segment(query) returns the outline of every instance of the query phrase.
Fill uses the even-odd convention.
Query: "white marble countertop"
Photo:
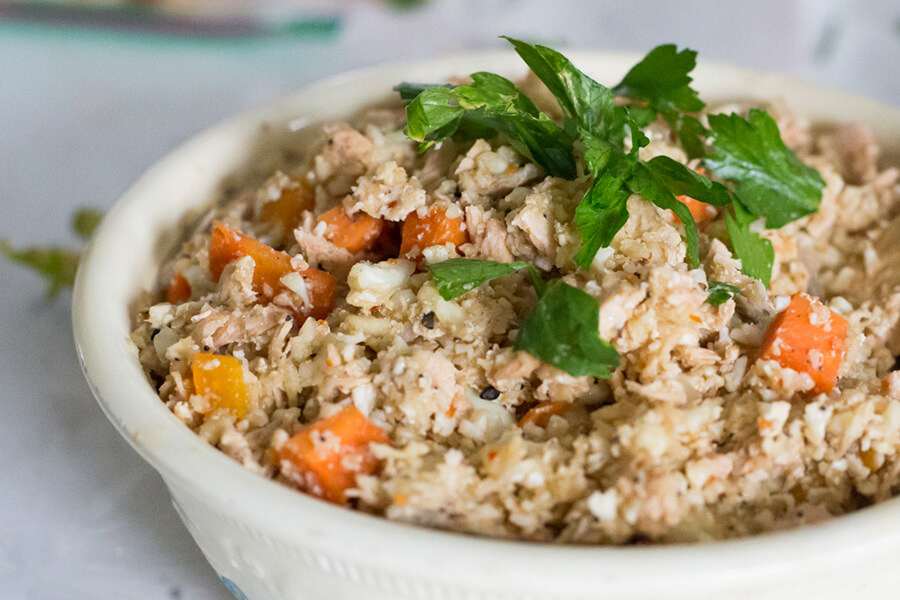
[[[67,219],[77,206],[107,207],[151,164],[178,143],[227,116],[276,97],[324,75],[367,64],[501,46],[496,37],[500,32],[570,46],[644,51],[667,40],[699,49],[701,57],[794,74],[900,105],[900,5],[896,1],[764,0],[753,2],[677,2],[619,0],[435,0],[420,10],[396,12],[368,3],[351,5],[337,33],[310,37],[285,36],[252,40],[202,41],[56,28],[0,21],[0,236],[17,245],[72,242]],[[49,304],[43,298],[43,282],[18,267],[0,261],[0,368],[2,372],[0,454],[6,467],[0,491],[0,594],[9,599],[102,599],[223,600],[229,597],[177,518],[161,480],[116,434],[96,405],[79,371],[71,338],[68,294]]]

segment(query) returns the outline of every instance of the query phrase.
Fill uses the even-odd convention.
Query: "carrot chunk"
[[[369,421],[355,406],[350,405],[330,417],[321,419],[306,427],[291,437],[280,450],[280,459],[289,463],[291,469],[301,480],[307,491],[333,503],[342,504],[346,502],[346,490],[355,486],[357,474],[372,475],[381,465],[370,449],[370,444],[389,444],[389,438],[383,430]]]
[[[319,319],[326,319],[334,307],[337,282],[336,278],[329,273],[313,268],[300,271],[306,286],[310,306],[297,307],[295,314],[301,321],[308,317]]]
[[[826,307],[818,300],[804,293],[797,293],[792,298],[787,308],[778,315],[767,330],[758,354],[758,360],[774,360],[782,366],[810,376],[814,383],[813,393],[827,393],[834,387],[841,364],[848,324],[846,320]]]
[[[182,274],[176,274],[173,278],[172,284],[171,284],[166,293],[166,301],[171,304],[178,304],[190,299],[192,291],[188,281]]]
[[[325,237],[334,244],[353,253],[371,249],[378,241],[385,228],[385,220],[362,213],[354,218],[347,215],[341,206],[336,206],[318,217],[318,222],[326,224]]]
[[[715,216],[716,212],[712,205],[695,199],[691,197],[682,195],[675,198],[686,205],[696,223],[701,223],[710,219]],[[681,221],[676,215],[676,220]]]
[[[709,204],[685,195],[676,196],[676,199],[686,205],[692,216],[695,222],[699,224],[712,218],[717,214],[716,208]],[[704,176],[708,175],[706,169],[699,167],[694,170]],[[680,223],[682,221],[673,213],[676,221]]]
[[[468,241],[468,237],[463,227],[463,217],[449,218],[446,214],[446,210],[438,207],[432,207],[424,217],[420,217],[416,211],[410,213],[404,222],[401,241],[400,256],[405,257],[416,247],[420,252],[426,248],[437,245],[451,243],[458,247]]]
[[[532,423],[540,427],[545,427],[551,416],[557,415],[561,416],[572,407],[572,403],[560,401],[544,401],[529,410],[520,420],[518,424],[521,427],[528,423]]]
[[[287,289],[281,278],[294,271],[289,255],[244,235],[217,222],[212,230],[209,254],[210,268],[214,281],[218,282],[226,266],[231,262],[245,256],[251,256],[255,263],[253,282],[254,290],[265,300],[270,300]],[[319,319],[327,317],[334,305],[334,295],[337,283],[332,274],[312,268],[296,272],[302,276],[306,289],[309,302],[292,308],[295,315],[301,322],[310,316]]]
[[[232,356],[228,356],[200,353],[193,356],[192,363],[192,370],[193,382],[196,394],[205,397],[209,404],[209,409],[202,411],[206,415],[223,409],[238,419],[243,418],[249,410],[250,404],[240,360]]]
[[[283,234],[289,234],[299,225],[304,211],[313,210],[315,205],[315,193],[306,179],[293,180],[294,185],[284,188],[278,198],[265,203],[260,210],[260,221],[272,225],[281,225]]]

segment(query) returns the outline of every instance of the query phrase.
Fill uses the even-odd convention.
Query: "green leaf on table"
[[[740,292],[738,288],[732,285],[717,281],[712,281],[708,283],[707,291],[708,293],[706,302],[713,306],[717,306],[722,304]]]
[[[736,114],[709,115],[710,134],[708,140],[714,152],[704,160],[706,165],[718,178],[736,181],[735,194],[743,207],[756,216],[766,217],[766,228],[777,228],[816,211],[820,203],[825,182],[815,169],[804,164],[784,143],[774,119],[762,109],[751,109],[747,120]]]
[[[13,249],[6,240],[0,240],[0,253],[8,259],[34,270],[48,281],[47,297],[52,299],[57,296],[61,289],[73,286],[81,253],[57,247],[45,246],[38,246],[21,249]]]
[[[741,273],[760,280],[768,288],[774,261],[774,250],[770,241],[751,231],[749,226],[755,218],[736,201],[733,205],[734,214],[726,213],[726,224],[734,253],[742,262]]]
[[[525,268],[533,271],[534,267],[525,262],[519,262],[505,263],[487,260],[462,258],[455,258],[427,266],[439,293],[445,300],[451,300],[464,294],[491,280],[508,275]],[[537,273],[532,273],[532,283]]]
[[[557,279],[548,283],[534,310],[522,323],[513,349],[527,352],[536,358],[562,370],[573,376],[592,376],[600,378],[608,378],[619,363],[620,355],[610,343],[603,340],[599,334],[599,304],[594,297]]]
[[[81,239],[86,240],[90,239],[94,232],[101,222],[104,215],[103,211],[92,209],[83,208],[76,211],[72,218],[72,229]]]

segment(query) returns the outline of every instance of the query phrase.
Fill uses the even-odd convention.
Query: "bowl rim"
[[[449,581],[469,581],[473,577],[515,578],[520,590],[533,592],[551,589],[559,593],[562,577],[578,582],[572,593],[597,584],[608,590],[632,587],[635,581],[661,592],[680,582],[694,582],[699,576],[723,587],[752,571],[755,576],[790,577],[791,570],[814,561],[820,569],[846,568],[848,556],[857,559],[900,543],[900,499],[890,500],[814,526],[730,540],[658,546],[607,546],[559,545],[486,538],[399,523],[329,504],[254,474],[202,440],[167,410],[147,381],[128,338],[131,320],[121,320],[137,293],[129,268],[147,263],[147,257],[122,251],[147,237],[141,230],[149,219],[159,229],[164,219],[148,217],[160,187],[185,172],[190,157],[208,154],[223,141],[249,135],[277,115],[303,112],[300,106],[330,92],[383,85],[386,91],[397,81],[397,73],[433,71],[437,76],[486,68],[509,72],[517,59],[512,52],[476,52],[430,60],[397,63],[348,71],[306,86],[296,92],[222,122],[189,139],[150,167],[111,209],[83,255],[73,294],[73,328],[78,356],[86,378],[103,411],[124,438],[172,485],[181,486],[237,515],[237,519],[283,540],[304,540],[295,546],[314,546],[335,556],[349,556],[380,569],[422,569],[441,564],[437,577]],[[818,96],[827,96],[830,105],[864,112],[872,122],[887,123],[888,139],[900,140],[900,109],[843,91],[803,82],[788,77],[701,60],[696,71],[698,81],[711,78],[737,79],[812,103],[814,113]],[[599,64],[621,71],[642,56],[631,52],[573,51],[567,54],[591,74]],[[378,99],[370,94],[357,104]]]

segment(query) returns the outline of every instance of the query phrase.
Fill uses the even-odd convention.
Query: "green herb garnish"
[[[696,113],[704,108],[705,104],[699,97],[697,91],[690,87],[692,80],[689,74],[696,65],[696,52],[688,49],[679,52],[673,43],[654,48],[637,64],[613,90],[618,95],[645,102],[647,107],[633,111],[641,111],[641,122],[647,125],[660,114],[677,135],[689,157],[694,158],[704,155],[702,137],[706,130],[696,118],[686,113]]]
[[[56,246],[36,246],[20,249],[13,248],[6,240],[0,239],[0,254],[9,260],[32,269],[48,281],[47,297],[51,299],[55,298],[63,288],[71,287],[74,283],[81,252]],[[100,211],[89,209],[80,209],[73,215],[72,224],[72,230],[79,237],[86,240],[90,238],[103,216]]]
[[[736,182],[735,195],[742,206],[757,217],[765,217],[767,228],[778,228],[790,222],[817,211],[825,184],[821,176],[815,169],[804,164],[784,143],[774,119],[763,110],[751,109],[747,120],[736,114],[709,116],[709,142],[714,152],[703,161],[718,177]]]
[[[599,378],[608,378],[619,363],[620,355],[610,343],[603,340],[599,334],[599,308],[597,300],[588,294],[557,279],[548,283],[534,310],[522,323],[513,349],[527,352],[536,358],[562,370],[573,376],[593,376]]]
[[[595,179],[592,186],[576,208],[574,219],[577,227],[582,234],[582,245],[575,257],[576,263],[583,268],[588,268],[600,247],[608,247],[615,235],[628,220],[627,202],[631,192],[623,186],[623,178],[612,175],[608,170]]]
[[[452,300],[491,280],[511,274],[522,269],[528,269],[530,280],[540,297],[534,310],[522,323],[513,349],[523,351],[574,376],[590,375],[607,379],[618,363],[619,355],[613,346],[599,337],[599,306],[597,300],[588,294],[557,279],[545,283],[534,267],[525,262],[503,263],[486,260],[458,258],[427,266],[437,289],[444,300]]]
[[[717,281],[710,281],[707,288],[708,293],[706,302],[713,306],[717,306],[722,304],[740,292],[738,288],[732,285]]]
[[[487,260],[456,258],[429,265],[427,267],[431,274],[436,287],[441,297],[447,300],[452,300],[474,289],[488,281],[511,274],[521,269],[529,269],[530,276],[533,282],[542,281],[533,266],[524,262],[503,263]]]
[[[453,87],[439,86],[425,89],[406,104],[407,121],[406,132],[411,139],[423,142],[424,148],[454,135],[463,125],[467,130],[488,131],[504,135],[515,150],[533,162],[542,166],[553,176],[573,179],[576,174],[575,162],[571,152],[573,138],[551,118],[539,110],[530,99],[519,91],[511,81],[496,74],[481,72],[471,74],[472,83]],[[401,84],[405,94],[419,86],[412,84]]]
[[[771,273],[774,262],[774,250],[770,241],[751,231],[750,226],[754,219],[739,203],[733,203],[733,214],[726,214],[726,225],[735,255],[742,263],[741,271],[748,276],[759,279],[767,288],[770,282]]]
[[[577,69],[565,56],[550,48],[507,37],[517,53],[556,98],[564,118],[561,125],[542,112],[506,78],[487,73],[473,73],[471,85],[453,86],[402,84],[397,88],[407,105],[407,132],[425,148],[448,137],[467,139],[503,134],[515,149],[555,177],[576,178],[576,141],[583,147],[584,164],[593,181],[576,209],[575,222],[583,242],[574,259],[578,266],[588,270],[599,248],[607,246],[628,219],[627,200],[633,193],[677,215],[685,230],[686,260],[695,268],[699,265],[699,231],[689,209],[677,198],[684,195],[718,207],[732,207],[725,216],[734,253],[742,262],[743,272],[769,284],[774,256],[771,244],[749,228],[756,217],[764,217],[768,228],[776,228],[818,210],[824,183],[817,171],[803,164],[782,140],[775,121],[763,110],[751,110],[747,120],[737,115],[709,115],[709,131],[694,115],[706,107],[691,84],[697,53],[668,44],[652,49],[614,88],[607,88]],[[721,184],[664,155],[643,162],[637,152],[650,142],[640,128],[661,117],[670,125],[690,158],[702,158],[706,167],[732,187]],[[628,106],[616,105],[616,94],[632,100]]]

